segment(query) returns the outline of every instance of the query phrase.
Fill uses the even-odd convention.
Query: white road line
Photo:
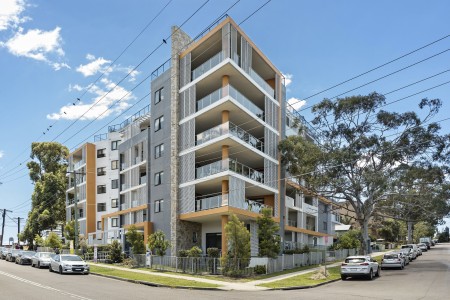
[[[6,272],[0,271],[0,275],[3,275],[16,280],[35,286],[41,288],[55,292],[75,299],[82,300],[92,300],[92,299],[81,296],[67,292],[53,288],[49,286],[44,285],[25,279]]]

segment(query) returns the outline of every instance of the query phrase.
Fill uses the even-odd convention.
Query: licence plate
[[[350,268],[351,271],[355,271],[359,269],[356,268]]]
[[[75,268],[77,269],[74,269],[74,271],[81,271],[83,270],[79,268]]]

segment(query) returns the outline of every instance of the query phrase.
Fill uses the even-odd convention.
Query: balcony
[[[196,169],[196,179],[204,178],[205,177],[229,170],[253,180],[262,183],[264,182],[264,174],[232,159],[225,159],[227,160],[222,160],[200,167]]]
[[[146,203],[143,199],[139,199],[137,200],[133,200],[131,203],[131,207],[135,207],[140,206],[146,204]]]
[[[295,201],[294,198],[287,196],[285,198],[286,207],[293,208],[294,208]]]
[[[191,75],[192,81],[193,81],[210,70],[224,60],[223,52],[221,51],[202,64],[194,70],[192,72],[192,77]]]
[[[313,214],[313,215],[318,213],[318,208],[312,205],[306,203],[305,202],[303,206],[303,210],[305,213],[312,214]]]
[[[130,206],[130,205],[126,203],[124,203],[120,205],[120,210],[125,210],[131,207]]]
[[[227,122],[214,127],[207,130],[201,133],[196,135],[196,145],[200,145],[218,137],[222,136],[226,134],[231,134],[234,136],[238,137],[238,138],[254,148],[259,150],[263,152],[264,150],[264,143],[243,129],[234,124],[230,122]]]
[[[252,79],[260,86],[273,98],[274,98],[274,89],[261,77],[252,69],[251,68],[249,74]]]
[[[292,220],[288,220],[287,223],[287,225],[293,227],[297,227],[297,221]]]
[[[135,160],[135,164],[138,164],[142,162],[144,160],[140,157],[136,157]]]
[[[73,168],[73,170],[76,170],[83,166],[85,163],[85,161],[84,160],[80,160],[82,161],[78,161],[77,163],[74,163]]]
[[[313,224],[306,224],[306,228],[307,230],[316,231],[316,226]]]
[[[223,195],[221,194],[219,195],[218,195],[206,198],[200,199],[195,200],[195,211],[199,211],[211,209],[220,207],[222,203]]]
[[[256,213],[260,213],[262,208],[270,207],[259,202],[247,199],[243,200],[229,199],[227,194],[221,194],[213,196],[209,197],[195,200],[195,211],[199,211],[212,209],[220,207],[224,204],[225,206],[227,202],[229,206],[251,211]]]
[[[218,101],[224,97],[224,96],[228,95],[239,103],[257,117],[264,120],[264,111],[257,106],[250,100],[239,92],[237,89],[230,85],[224,87],[217,90],[197,101],[197,111],[198,111]]]
[[[147,176],[141,176],[139,180],[139,183],[140,185],[148,183],[147,182]]]
[[[121,163],[121,170],[120,168],[121,171],[127,168],[128,168],[128,164],[126,163]]]
[[[331,214],[331,221],[336,223],[340,223],[340,216],[335,214]]]

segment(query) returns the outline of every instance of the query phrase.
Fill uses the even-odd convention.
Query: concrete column
[[[225,110],[223,111],[222,112],[222,124],[224,124],[228,122],[229,122],[229,111]]]
[[[222,206],[228,206],[228,202],[229,184],[229,180],[222,180]]]
[[[226,255],[227,251],[227,239],[226,234],[225,227],[228,222],[228,215],[223,215],[221,216],[222,234],[222,256]]]

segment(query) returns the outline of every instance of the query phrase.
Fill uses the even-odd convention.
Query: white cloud
[[[285,85],[286,87],[290,85],[292,82],[293,75],[291,74],[281,74],[284,76],[285,80]]]
[[[70,83],[69,86],[68,90],[69,92],[76,91],[82,91],[84,88],[81,86],[77,84],[71,85]]]
[[[92,61],[90,63],[83,65],[81,65],[75,70],[81,73],[86,77],[94,75],[99,71],[103,72],[107,71],[102,67],[106,64],[112,63],[110,62],[112,61],[108,60],[107,60],[102,57],[100,57],[96,59],[94,58],[96,57],[91,54],[87,54],[86,58],[90,61]]]
[[[0,0],[0,31],[8,30],[6,29],[11,28],[17,28],[18,25],[30,19],[29,18],[20,16],[25,9],[26,5],[25,0]]]
[[[298,110],[306,104],[306,100],[299,99],[294,97],[292,97],[287,100],[287,102],[291,105],[287,107],[290,110],[295,109],[293,110]]]
[[[4,154],[4,151],[2,150],[0,150],[0,159],[3,158]]]
[[[62,39],[60,34],[61,30],[61,27],[57,27],[51,31],[45,31],[38,29],[33,29],[23,34],[23,29],[19,29],[11,39],[4,43],[0,43],[0,46],[7,48],[10,53],[17,56],[31,58],[40,61],[48,62],[56,71],[62,68],[71,68],[65,63],[55,62],[54,60],[59,59],[65,55],[61,45],[62,43]]]
[[[112,114],[121,112],[129,106],[128,102],[136,97],[126,89],[119,86],[115,88],[106,95],[109,90],[113,88],[115,84],[107,79],[102,78],[101,82],[104,84],[104,88],[95,85],[90,88],[90,93],[97,95],[91,99],[91,103],[89,104],[81,102],[77,105],[69,104],[60,108],[59,112],[46,115],[48,119],[57,120],[61,119],[72,120],[80,118],[83,120],[91,120],[96,118],[101,119],[108,117]],[[77,89],[82,87],[75,85],[72,88],[76,87]],[[95,106],[90,109],[95,102]],[[114,103],[119,100],[120,98],[120,102]]]

